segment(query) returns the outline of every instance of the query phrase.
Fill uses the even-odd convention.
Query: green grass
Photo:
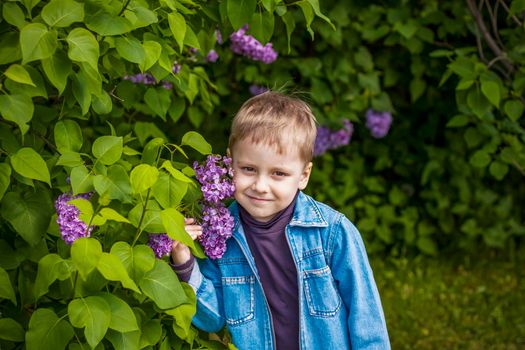
[[[492,256],[480,256],[476,258],[426,258],[420,257],[412,259],[403,258],[382,260],[375,258],[371,260],[377,284],[380,292],[391,341],[392,349],[467,349],[525,349],[525,261],[523,254],[514,262]]]

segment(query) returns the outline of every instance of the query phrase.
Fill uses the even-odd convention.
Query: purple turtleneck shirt
[[[239,205],[240,218],[250,250],[254,258],[256,266],[271,313],[277,350],[299,350],[299,315],[297,271],[285,233],[285,228],[292,218],[297,198],[297,194],[294,199],[288,207],[279,212],[269,222],[260,222],[256,220],[243,208]]]

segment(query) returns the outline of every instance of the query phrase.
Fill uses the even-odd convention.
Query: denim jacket
[[[342,214],[300,192],[292,218],[285,231],[298,273],[300,324],[299,344],[301,350],[336,349],[391,349],[381,303],[362,239],[354,225]],[[192,321],[195,326],[209,332],[216,332],[226,325],[232,337],[232,342],[241,350],[253,349],[257,350],[275,349],[273,329],[270,312],[260,281],[254,259],[250,252],[239,218],[238,208],[235,202],[229,208],[235,220],[234,236],[227,241],[227,250],[223,257],[216,260],[206,259],[198,261],[193,270],[189,282],[197,295],[197,310]]]

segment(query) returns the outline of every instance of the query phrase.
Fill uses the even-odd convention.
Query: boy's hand
[[[183,264],[189,260],[191,256],[190,249],[184,244],[178,241],[174,241],[172,246],[171,255],[172,260],[175,265],[179,265]],[[195,223],[195,219],[191,218],[185,218],[185,228],[186,232],[190,235],[193,240],[197,239],[202,233],[202,226],[193,224]]]

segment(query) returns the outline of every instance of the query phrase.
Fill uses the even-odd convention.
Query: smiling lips
[[[267,199],[255,197],[248,195],[246,195],[248,198],[254,201],[259,202],[267,202],[271,200],[269,199]]]

